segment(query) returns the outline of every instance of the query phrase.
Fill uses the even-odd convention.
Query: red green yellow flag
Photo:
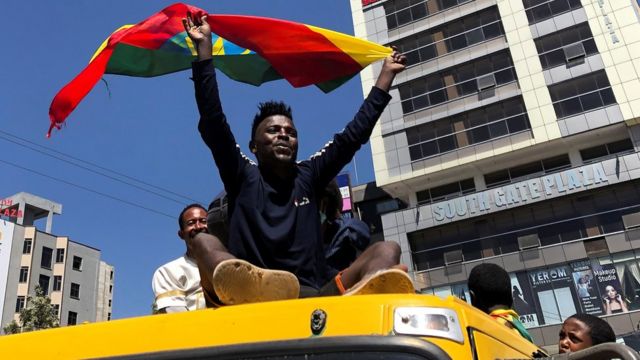
[[[284,78],[294,87],[315,85],[326,93],[338,87],[370,64],[391,54],[392,49],[342,33],[294,22],[269,18],[246,16],[209,14],[207,19],[212,29],[214,65],[232,79],[258,86],[265,82]],[[49,114],[51,123],[47,136],[51,134],[53,127],[58,128],[105,73],[144,77],[151,77],[188,69],[196,56],[195,50],[181,23],[188,11],[198,18],[206,12],[193,6],[177,3],[168,7],[135,25],[126,25],[112,33],[93,56],[87,67],[57,93],[50,106]]]

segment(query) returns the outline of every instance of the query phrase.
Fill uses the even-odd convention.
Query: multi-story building
[[[376,181],[386,192],[408,204],[407,208],[382,215],[384,238],[400,242],[403,257],[422,292],[440,295],[454,294],[469,299],[465,283],[471,268],[481,262],[498,263],[511,274],[515,308],[539,345],[556,345],[560,323],[576,311],[604,316],[619,336],[640,327],[640,98],[640,21],[638,3],[634,0],[350,0],[356,36],[399,48],[408,58],[408,68],[397,77],[391,92],[393,99],[374,130],[371,142]],[[362,73],[363,90],[367,93],[379,70],[379,64]]]
[[[22,192],[1,200],[2,206],[0,221],[0,315],[2,327],[19,318],[19,312],[26,304],[27,296],[35,294],[35,288],[39,285],[50,298],[58,314],[61,326],[97,321],[110,320],[113,295],[113,267],[100,260],[100,250],[73,241],[66,237],[51,234],[52,220],[54,214],[61,214],[63,205],[26,193]],[[34,226],[34,221],[47,217],[44,233]]]

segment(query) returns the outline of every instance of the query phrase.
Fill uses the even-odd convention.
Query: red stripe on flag
[[[51,123],[46,137],[50,137],[53,127],[59,128],[64,119],[73,111],[78,104],[94,86],[100,79],[104,73],[108,62],[113,52],[113,47],[107,47],[79,74],[57,93],[50,106],[49,113]]]
[[[321,34],[315,32],[303,24],[274,19],[249,16],[221,15],[209,15],[208,20],[214,33],[242,47],[254,50],[269,62],[278,73],[285,78],[295,87],[302,87],[327,81],[359,72],[362,68],[356,61]]]

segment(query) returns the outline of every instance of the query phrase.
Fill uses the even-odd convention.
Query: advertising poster
[[[536,311],[532,295],[531,289],[529,286],[527,278],[527,274],[523,272],[517,273],[510,273],[513,299],[513,309],[517,312],[520,317],[520,320],[526,328],[535,327],[540,325],[539,320],[538,322],[539,315]]]
[[[10,256],[13,238],[13,235],[15,224],[4,220],[0,220],[0,299],[4,299],[6,290],[9,268]],[[2,317],[4,306],[4,301],[0,301],[0,318]]]
[[[555,324],[560,323],[565,319],[577,312],[577,298],[573,280],[571,268],[565,265],[561,266],[533,270],[528,272],[531,287],[540,312],[542,316],[542,324]]]
[[[591,266],[590,261],[580,261],[582,262],[571,263],[573,280],[576,292],[582,312],[593,315],[602,315],[604,312],[603,304],[599,293]]]
[[[604,309],[604,313],[608,315],[613,314],[628,312],[628,302],[622,291],[620,280],[616,270],[613,264],[600,265],[593,262],[592,267],[596,281],[601,297],[602,305]]]
[[[343,201],[342,212],[347,212],[352,210],[351,190],[350,185],[350,179],[348,173],[343,173],[345,174],[340,174],[336,177],[336,181],[342,196]]]

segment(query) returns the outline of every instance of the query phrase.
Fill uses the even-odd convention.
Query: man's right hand
[[[197,52],[198,60],[207,60],[212,58],[212,40],[211,29],[207,21],[207,15],[205,14],[198,19],[196,16],[195,20],[190,12],[187,12],[187,17],[182,19],[183,26],[189,37],[192,41]]]

